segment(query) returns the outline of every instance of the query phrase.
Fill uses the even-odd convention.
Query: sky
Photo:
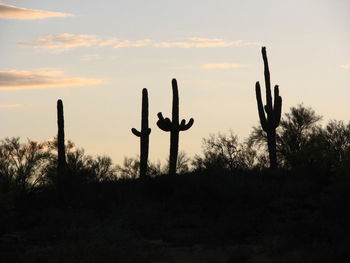
[[[8,0],[0,2],[0,138],[19,136],[24,143],[27,138],[37,141],[51,140],[57,134],[56,101],[62,98],[64,106],[66,139],[70,139],[89,155],[108,155],[117,163],[122,163],[124,157],[136,157],[139,153],[139,138],[130,133],[131,128],[140,129],[142,88],[147,88],[149,93],[150,149],[150,161],[164,161],[168,158],[170,134],[162,131],[156,126],[157,112],[162,112],[165,117],[171,117],[172,94],[171,83],[172,77],[178,80],[180,102],[180,120],[194,118],[194,124],[191,129],[180,133],[180,150],[191,156],[201,153],[202,139],[214,133],[227,133],[230,129],[242,140],[247,138],[253,127],[259,123],[255,94],[255,81],[264,81],[261,47],[266,46],[269,61],[272,85],[278,84],[283,101],[282,110],[285,114],[291,107],[302,103],[323,116],[324,124],[332,118],[348,122],[350,118],[350,0],[344,0],[179,0],[175,1],[165,0],[92,1],[72,0]]]

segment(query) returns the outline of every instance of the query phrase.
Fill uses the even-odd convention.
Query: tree
[[[131,179],[135,179],[139,177],[140,163],[139,159],[137,156],[136,158],[130,157],[124,157],[124,160],[122,165],[116,165],[116,170],[119,178],[127,179],[127,178]],[[148,176],[152,177],[160,175],[166,173],[167,167],[162,167],[160,162],[154,163],[148,161],[148,165],[147,163],[148,169]]]
[[[349,175],[350,167],[350,121],[347,125],[342,121],[330,120],[325,128],[321,130],[320,136],[324,146],[324,154],[325,158],[324,162],[328,164],[330,171],[339,172],[347,172]]]
[[[285,113],[285,118],[281,120],[281,129],[278,136],[278,149],[279,153],[284,157],[285,164],[291,167],[296,167],[304,163],[305,164],[312,151],[313,146],[311,145],[315,142],[313,138],[315,137],[318,132],[319,128],[318,123],[322,118],[322,116],[317,115],[313,109],[304,107],[301,103],[296,107],[290,107],[290,113]]]
[[[301,104],[300,104],[295,107],[291,107],[289,112],[281,119],[280,126],[277,130],[276,136],[277,140],[277,157],[282,164],[286,167],[296,167],[307,163],[312,151],[315,149],[316,138],[320,128],[318,123],[322,118],[321,116],[317,115],[313,109],[305,107]],[[257,147],[257,149],[266,148],[266,133],[259,127],[253,127],[253,131],[249,137],[248,142],[251,147]]]
[[[0,173],[2,182],[4,187],[9,187],[12,185],[21,189],[19,190],[29,190],[39,184],[43,183],[45,174],[45,169],[49,159],[49,155],[45,150],[45,143],[41,143],[29,140],[25,143],[20,143],[20,139],[18,137],[14,138],[6,138],[0,142]]]
[[[209,138],[204,138],[202,144],[203,152],[203,156],[196,155],[192,163],[196,171],[205,169],[218,170],[227,169],[225,170],[233,171],[245,169],[253,167],[255,158],[255,151],[250,148],[247,144],[243,143],[239,143],[238,138],[231,130],[228,135],[223,134],[219,133],[217,135],[213,134],[209,135]]]
[[[75,147],[75,145],[72,141],[68,140],[65,145],[66,167],[66,176],[70,178],[66,183],[78,184],[86,182],[98,181],[111,180],[116,180],[117,177],[116,172],[116,168],[113,164],[111,158],[107,156],[98,156],[95,158],[85,154],[84,148]],[[48,142],[48,151],[50,158],[50,163],[47,169],[47,176],[50,181],[55,184],[57,177],[57,169],[55,169],[57,161],[57,139]]]

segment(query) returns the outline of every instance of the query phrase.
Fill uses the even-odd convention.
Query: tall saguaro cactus
[[[64,173],[66,165],[65,145],[64,124],[63,104],[62,100],[59,99],[57,102],[57,116],[58,132],[57,139],[58,159],[57,168],[58,176],[60,177],[64,176]]]
[[[142,91],[142,103],[141,124],[141,131],[139,131],[134,128],[130,129],[135,136],[140,137],[140,177],[146,177],[147,175],[147,167],[149,148],[149,136],[151,132],[151,129],[149,128],[148,119],[148,94],[147,89],[144,88]]]
[[[194,122],[193,118],[190,119],[187,124],[184,118],[179,124],[179,103],[178,88],[176,79],[173,79],[172,82],[173,97],[172,110],[172,121],[168,118],[164,118],[161,112],[158,113],[158,117],[157,126],[162,130],[170,133],[170,144],[169,167],[169,175],[176,175],[176,169],[178,152],[179,132],[187,130],[192,126]]]
[[[279,95],[279,89],[278,85],[275,85],[274,90],[274,104],[272,104],[271,88],[269,67],[266,52],[266,48],[262,46],[262,53],[264,64],[264,72],[266,92],[266,104],[263,108],[260,85],[258,81],[256,83],[256,96],[259,115],[261,125],[263,130],[267,133],[268,151],[269,151],[270,167],[271,169],[277,168],[276,145],[276,129],[280,122],[281,117],[282,99]]]

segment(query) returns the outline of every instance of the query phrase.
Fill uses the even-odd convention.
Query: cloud
[[[209,64],[204,64],[203,63],[202,68],[207,69],[227,69],[238,68],[242,68],[247,67],[247,65],[234,63],[207,63]]]
[[[99,45],[100,46],[102,47],[107,46],[112,46],[115,48],[135,47],[139,47],[150,46],[153,41],[150,39],[145,39],[133,41],[128,40],[124,40],[116,38],[112,38],[100,42]]]
[[[67,13],[53,12],[41,10],[28,9],[2,3],[0,3],[0,18],[11,19],[23,19],[27,20],[42,19],[54,17],[68,17],[73,15]]]
[[[260,42],[249,42],[241,40],[227,41],[217,38],[199,38],[195,37],[189,38],[183,41],[156,41],[151,39],[133,40],[125,40],[116,38],[102,39],[95,35],[87,35],[85,34],[77,35],[66,33],[62,34],[43,36],[36,40],[28,42],[20,42],[17,44],[24,46],[28,46],[36,48],[47,49],[58,51],[68,50],[79,47],[99,46],[102,47],[110,46],[117,49],[124,48],[137,48],[141,47],[170,48],[202,48],[225,47],[237,46],[256,45],[260,45]]]
[[[148,39],[142,39],[144,40],[131,41],[127,40],[123,40],[118,42],[113,45],[114,48],[134,47],[140,47],[149,46],[152,42],[152,40]]]
[[[176,69],[185,70],[201,70],[206,69],[204,70],[217,69],[231,69],[240,68],[244,68],[248,67],[248,65],[235,63],[204,63],[206,64],[198,65],[190,65],[178,67],[176,67]]]
[[[99,46],[103,47],[105,46],[109,46],[117,44],[119,41],[117,38],[110,38],[112,39],[104,40],[105,41],[100,41]]]
[[[49,35],[41,37],[39,39],[29,42],[20,42],[17,44],[24,46],[28,46],[36,48],[49,49],[54,49],[59,51],[68,50],[79,47],[87,47],[96,45],[102,41],[95,35],[87,35],[83,34],[79,35],[65,33],[63,34]]]
[[[202,48],[219,47],[223,47],[238,46],[244,44],[243,40],[227,41],[226,41],[222,39],[213,38],[215,39],[203,38],[190,38],[185,41],[174,41],[162,42],[158,42],[153,45],[156,47],[169,48],[173,47],[184,48]]]
[[[229,41],[224,41],[223,39],[213,38],[214,39],[206,38],[199,38],[193,37],[188,39],[184,41],[156,41],[149,39],[135,40],[137,41],[124,40],[116,38],[112,38],[107,40],[102,41],[98,44],[101,46],[113,46],[114,48],[135,47],[140,47],[149,46],[163,48],[170,48],[174,47],[181,48],[204,47],[223,47],[236,46],[241,45],[247,43],[250,45],[254,42],[244,42],[243,40]]]
[[[61,87],[67,87],[87,85],[94,85],[98,84],[103,81],[99,79],[85,78],[70,78],[64,77],[63,71],[57,70],[49,70],[27,71],[19,71],[14,70],[10,71],[0,71],[0,90],[18,90],[41,89]]]
[[[21,104],[0,104],[0,109],[12,109],[24,107],[29,106],[31,105]]]
[[[340,66],[340,67],[346,69],[350,69],[350,63],[345,64],[341,65]]]

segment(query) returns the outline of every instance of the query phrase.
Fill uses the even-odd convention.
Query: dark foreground
[[[273,174],[266,172],[251,172],[242,174],[212,175],[187,174],[174,177],[162,176],[144,181],[138,180],[124,180],[84,185],[66,191],[63,197],[51,189],[38,189],[35,193],[18,195],[10,192],[0,197],[0,262],[145,262],[192,262],[215,263],[256,262],[350,262],[350,179],[340,177],[334,178],[303,175],[280,171]]]

